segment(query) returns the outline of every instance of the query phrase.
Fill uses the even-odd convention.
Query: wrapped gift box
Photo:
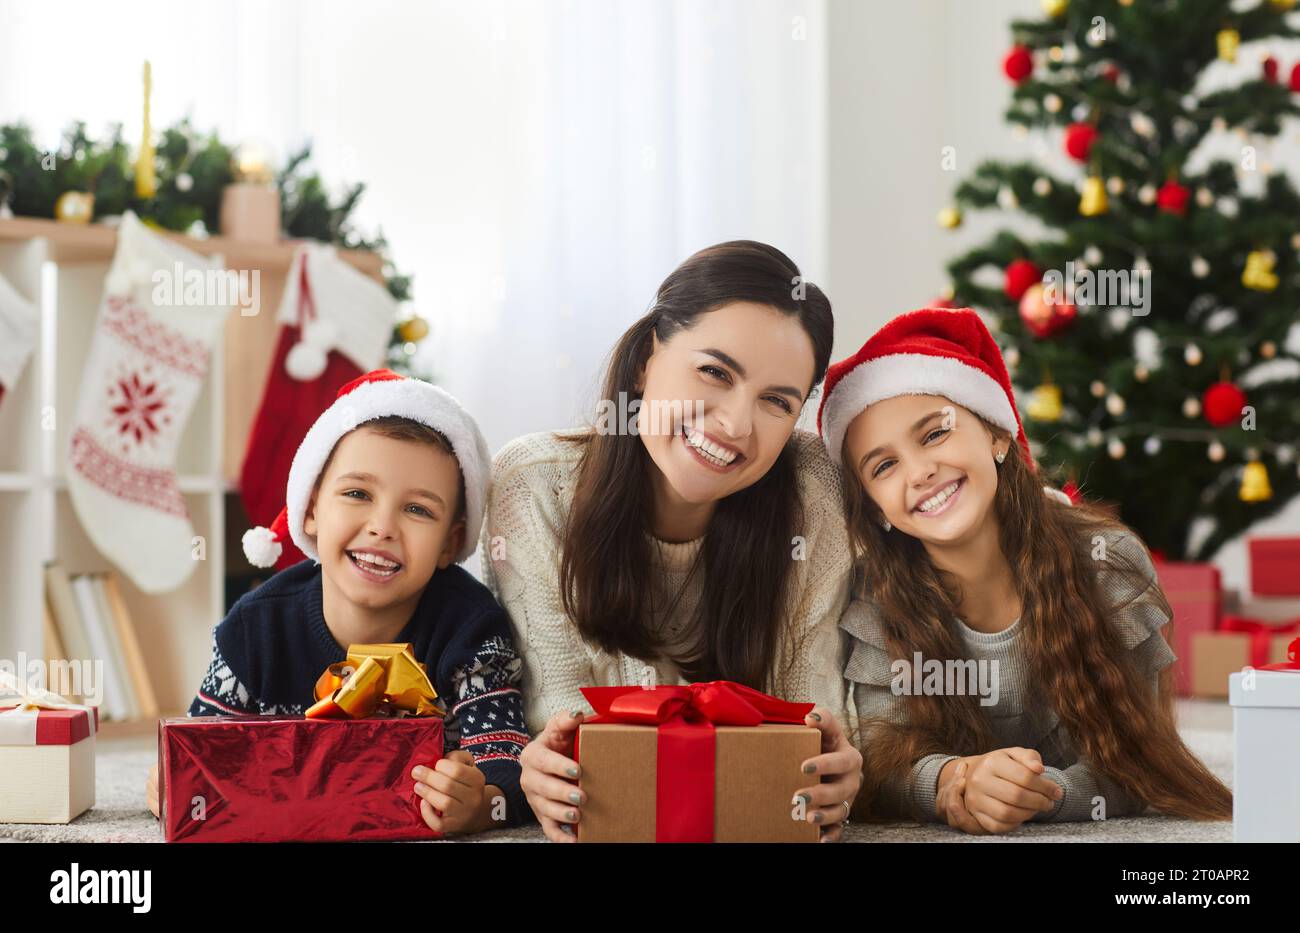
[[[159,801],[162,828],[166,841],[338,841],[428,839],[438,835],[424,823],[410,772],[417,764],[431,767],[443,754],[443,719],[437,716],[347,719],[310,719],[300,716],[254,716],[169,717],[159,721]]]
[[[1235,842],[1300,842],[1300,796],[1295,793],[1300,780],[1300,670],[1234,672],[1230,678],[1230,703],[1233,709],[1234,741],[1233,820]]]
[[[1256,596],[1300,596],[1300,537],[1264,539],[1253,538],[1248,541],[1251,576],[1251,589]]]
[[[817,842],[820,826],[792,818],[794,792],[815,782],[815,777],[801,773],[801,762],[821,752],[820,732],[801,723],[812,704],[790,704],[726,681],[678,687],[583,688],[597,715],[580,726],[574,753],[580,763],[580,786],[587,796],[576,830],[579,842],[715,841],[720,842]],[[761,698],[786,708],[783,712],[768,704],[761,718],[779,720],[728,726],[725,713],[711,721],[689,705],[702,696],[704,709],[711,704],[705,695],[709,689],[725,691],[724,704],[738,694],[762,708]],[[641,710],[627,714],[630,703],[640,703]],[[679,712],[691,708],[685,719]]]
[[[95,804],[95,733],[98,727],[97,709],[85,706],[50,709],[20,709],[16,705],[0,706],[0,823],[68,823]]]
[[[1219,570],[1213,564],[1155,561],[1159,583],[1173,611],[1172,623],[1163,629],[1177,657],[1174,672],[1175,688],[1180,695],[1192,695],[1192,666],[1193,636],[1197,633],[1208,633],[1217,630],[1222,597]]]
[[[1223,698],[1229,696],[1229,676],[1248,666],[1257,667],[1286,661],[1289,643],[1296,637],[1294,631],[1266,636],[1262,641],[1256,636],[1243,632],[1218,631],[1194,633],[1192,637],[1191,658],[1192,695],[1205,698]]]

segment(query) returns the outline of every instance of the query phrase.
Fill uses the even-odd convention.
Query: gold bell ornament
[[[1088,177],[1085,181],[1079,207],[1080,214],[1087,217],[1099,216],[1108,212],[1108,201],[1104,181],[1099,177]]]
[[[957,207],[945,207],[938,213],[938,221],[941,226],[947,229],[954,229],[960,226],[962,222],[962,213]]]
[[[417,343],[426,337],[429,331],[428,323],[420,316],[415,316],[399,324],[399,335],[404,342]]]
[[[1266,469],[1262,463],[1258,461],[1247,462],[1244,468],[1239,493],[1239,500],[1248,503],[1262,502],[1271,499],[1273,494]]]
[[[1241,279],[1243,286],[1260,291],[1271,291],[1275,290],[1279,282],[1278,276],[1273,272],[1276,256],[1271,250],[1257,250],[1249,253],[1246,260]]]
[[[1060,419],[1063,409],[1061,391],[1059,386],[1049,382],[1038,386],[1033,390],[1025,410],[1029,417],[1037,421],[1054,422]]]
[[[94,211],[94,194],[80,191],[66,191],[57,199],[55,207],[55,216],[58,221],[68,223],[87,224],[91,221]]]
[[[1064,15],[1068,8],[1069,4],[1069,0],[1042,0],[1042,8],[1045,14],[1052,18],[1058,18]]]
[[[1227,62],[1235,62],[1240,41],[1240,34],[1236,29],[1226,28],[1219,31],[1216,37],[1218,58]]]

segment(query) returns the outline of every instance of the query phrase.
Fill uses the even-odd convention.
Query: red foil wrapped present
[[[409,840],[439,837],[424,822],[410,772],[417,764],[431,767],[443,754],[443,719],[439,716],[351,719],[308,719],[303,716],[238,716],[169,717],[159,720],[159,807],[166,841],[233,842]]]

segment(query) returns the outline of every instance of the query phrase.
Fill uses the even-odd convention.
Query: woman
[[[828,365],[834,327],[829,302],[782,252],[760,243],[739,240],[704,249],[688,259],[660,285],[654,307],[628,330],[613,351],[604,387],[604,405],[639,410],[629,426],[601,421],[591,430],[525,435],[497,453],[483,536],[486,581],[509,613],[524,661],[525,713],[534,740],[524,748],[522,786],[549,839],[573,842],[584,799],[573,754],[573,737],[587,706],[579,687],[733,680],[789,700],[817,702],[806,722],[822,731],[822,753],[804,762],[804,773],[822,778],[803,790],[808,821],[824,825],[823,840],[837,841],[861,779],[861,756],[845,738],[838,720],[844,698],[838,619],[847,604],[851,567],[836,470],[813,434],[793,430],[801,410]]]

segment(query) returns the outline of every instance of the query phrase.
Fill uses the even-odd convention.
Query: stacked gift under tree
[[[1251,590],[1254,597],[1241,612],[1225,612],[1218,568],[1209,563],[1156,562],[1159,580],[1174,613],[1170,640],[1179,660],[1175,667],[1175,684],[1179,695],[1221,699],[1229,695],[1229,675],[1248,667],[1258,668],[1286,661],[1290,642],[1300,635],[1300,613],[1288,619],[1284,613],[1295,606],[1300,593],[1300,537],[1248,539]]]

